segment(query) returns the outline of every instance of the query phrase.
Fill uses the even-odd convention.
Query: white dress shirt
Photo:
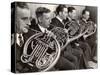
[[[21,36],[21,39],[24,43],[24,39],[22,35],[23,34],[20,34],[16,33],[16,42],[20,47],[20,43],[19,36]]]
[[[45,28],[41,26],[38,24],[38,25],[40,29],[43,33],[48,32],[47,28]]]
[[[63,20],[58,16],[55,17],[64,25]]]

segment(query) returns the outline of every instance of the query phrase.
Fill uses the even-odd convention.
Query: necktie
[[[21,48],[24,43],[23,36],[20,34],[18,38],[19,38],[19,42]]]

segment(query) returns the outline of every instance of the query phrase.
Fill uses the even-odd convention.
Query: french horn
[[[88,21],[86,25],[87,25],[88,31],[87,32],[84,36],[85,39],[95,33],[97,28],[96,24],[92,21]]]
[[[96,24],[94,22],[90,21],[88,21],[87,26],[88,26],[88,30],[87,34],[89,34],[96,31]]]
[[[77,33],[79,29],[79,24],[76,20],[74,21],[75,20],[68,22],[65,23],[64,28],[59,27],[55,27],[51,30],[56,36],[56,38],[60,45],[61,49],[62,50],[66,49],[65,48],[68,44],[69,43],[75,40],[76,39],[77,39],[83,35],[84,33],[83,34],[79,34]],[[65,31],[66,29],[67,31],[68,32]],[[64,31],[64,29],[65,29],[65,30]],[[77,34],[77,35],[76,36],[76,34]]]
[[[51,32],[55,33],[53,34],[56,35],[56,38],[60,45],[61,50],[63,50],[66,46],[68,42],[67,43],[68,39],[67,41],[68,37],[68,35],[65,31],[64,28],[58,27],[53,27],[55,28],[51,29]]]
[[[84,33],[80,33],[79,30],[80,26],[79,28],[79,22],[75,20],[76,21],[72,21],[68,23],[65,23],[65,28],[57,27],[52,28],[51,31],[52,32],[56,35],[56,38],[60,45],[61,51],[63,51],[68,44],[73,41],[79,38],[85,34],[86,32],[87,34],[88,28],[87,28],[82,32]],[[63,29],[69,30],[67,32]],[[67,27],[68,25],[68,29]]]
[[[56,63],[58,61],[60,54],[60,46],[58,42],[55,37],[50,36],[52,37],[47,36],[47,34],[45,33],[39,32],[35,34],[30,37],[29,38],[26,42],[23,49],[23,54],[21,56],[21,60],[22,62],[27,64],[32,67],[35,71],[35,72],[46,71],[50,70]]]
[[[73,37],[77,35],[78,35],[79,29],[80,28],[79,25],[78,21],[74,20],[70,21],[65,23],[65,28],[69,29],[68,30],[68,33],[69,37]]]

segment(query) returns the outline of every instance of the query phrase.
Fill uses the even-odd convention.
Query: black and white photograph
[[[98,41],[97,34],[98,28],[97,15],[98,7],[94,6],[66,4],[52,3],[48,3],[30,2],[15,2],[11,3],[11,72],[16,73],[23,73],[38,72],[61,71],[78,70],[97,69],[98,67],[98,51],[97,46]]]

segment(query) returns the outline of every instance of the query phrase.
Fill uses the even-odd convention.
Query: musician
[[[94,31],[84,35],[83,38],[84,36],[85,42],[87,42],[91,48],[90,60],[94,61],[95,62],[98,60],[95,61],[94,57],[98,57],[96,56],[97,52],[96,54],[97,50],[96,52],[97,48],[96,50],[97,46],[96,39],[96,24],[92,21],[90,19],[90,12],[89,11],[85,9],[84,11],[83,9],[81,20],[82,25],[87,25],[87,27],[89,22],[93,23],[94,24],[90,26],[93,26],[88,28],[94,29]]]
[[[64,27],[71,30],[69,30],[69,35],[73,37],[74,36],[80,33],[79,32],[78,29],[79,31],[79,27],[78,20],[76,18],[76,9],[73,7],[68,7],[68,17],[66,17],[66,20],[64,20],[66,26]]]
[[[50,14],[51,14],[50,10],[44,7],[39,7],[38,9],[37,7],[36,14],[36,15],[38,23],[37,25],[34,25],[34,29],[40,31],[44,33],[46,31],[51,33],[48,35],[53,35],[53,33],[49,31],[55,26],[53,26],[50,24],[51,20],[51,18]],[[61,56],[58,61],[57,63],[53,69],[54,71],[54,68],[57,69],[61,70],[70,69],[75,69],[75,67],[73,63],[72,63],[67,59]]]
[[[13,36],[14,34],[14,38],[11,39],[14,39],[15,37],[15,40],[13,44],[12,43],[12,47],[16,47],[14,48],[15,50],[15,57],[17,57],[13,60],[16,60],[15,63],[16,68],[15,66],[15,72],[31,72],[32,71],[30,67],[27,65],[21,62],[21,56],[23,52],[23,46],[27,39],[26,39],[24,35],[26,35],[29,31],[29,26],[31,25],[30,20],[31,17],[30,10],[28,7],[27,3],[20,2],[16,2],[16,6],[14,10],[16,10],[16,12],[14,16],[16,15],[15,23],[14,24],[16,28],[15,33],[12,33]],[[30,36],[26,36],[27,38]]]
[[[84,36],[86,35],[84,35],[78,39],[77,42],[79,45],[79,46],[83,51],[84,57],[84,61],[85,65],[84,68],[92,68],[90,64],[88,63],[93,61],[91,61],[91,48],[89,44],[85,41]],[[83,10],[81,19],[79,20],[80,30],[80,34],[84,32],[88,27],[88,21],[87,21],[89,18],[90,13],[87,11]]]
[[[78,35],[79,35],[79,27],[78,20],[76,18],[76,9],[73,7],[68,7],[68,18],[67,16],[66,20],[63,21],[67,24],[65,24],[66,26],[64,27],[71,30],[68,32],[70,37],[74,37]],[[72,54],[76,56],[78,59],[78,63],[79,61],[78,65],[80,69],[81,67],[82,63],[81,65],[82,62],[80,62],[81,60],[79,59],[83,59],[82,54],[83,56],[83,52],[81,48],[79,47],[78,46],[78,45],[75,40],[73,41],[70,43],[69,43],[67,47],[69,47],[72,51]],[[67,48],[67,49],[68,49],[69,48]]]
[[[68,30],[66,28],[65,30],[65,25],[63,21],[64,20],[65,20],[68,15],[68,10],[66,6],[64,5],[59,5],[56,9],[56,17],[53,18],[51,22],[51,24],[55,25],[53,26],[64,28],[65,32],[66,34]],[[77,69],[78,68],[78,64],[77,57],[75,56],[71,53],[71,49],[68,49],[69,47],[67,49],[69,50],[67,52],[63,52],[63,53],[61,57],[66,58],[68,60],[69,64],[73,64],[75,68],[72,67],[68,65],[66,65],[66,69]],[[66,61],[59,61],[63,64],[61,64],[63,67],[65,67],[63,63],[64,62]],[[63,50],[66,51],[66,49]],[[60,65],[60,64],[59,64],[59,65]]]

